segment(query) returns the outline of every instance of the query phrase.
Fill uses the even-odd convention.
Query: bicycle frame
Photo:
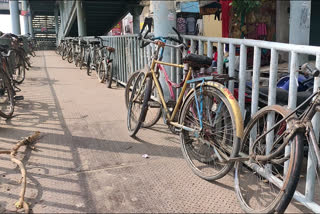
[[[192,68],[187,65],[169,63],[158,60],[159,52],[160,54],[160,60],[162,57],[165,44],[166,43],[162,43],[157,46],[156,50],[152,59],[150,70],[145,75],[143,81],[144,83],[148,76],[151,76],[154,82],[158,92],[160,99],[160,101],[165,111],[166,117],[166,121],[167,125],[172,125],[180,129],[183,129],[190,132],[193,132],[196,137],[198,137],[202,127],[202,120],[200,123],[201,127],[200,130],[193,129],[180,124],[178,122],[174,122],[174,119],[179,110],[183,100],[183,97],[186,91],[188,83],[191,78],[192,72]],[[161,86],[158,79],[158,68],[165,66],[163,65],[182,68],[186,71],[189,70],[184,80],[181,91],[179,95],[172,113],[171,115],[170,112],[165,101],[163,93],[161,89]],[[198,81],[196,82],[207,80],[205,77],[201,77],[192,82]],[[199,109],[199,103],[197,103],[197,111],[200,121],[201,117]],[[140,87],[137,94],[141,93],[142,87]],[[202,107],[202,100],[200,103],[200,107]],[[134,101],[137,97],[132,100]]]

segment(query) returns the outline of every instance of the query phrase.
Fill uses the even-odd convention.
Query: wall
[[[214,16],[216,15],[203,15],[203,35],[207,37],[222,37],[222,21],[214,20]],[[205,42],[204,47],[204,53],[208,52],[207,51],[207,45]],[[212,44],[217,47],[217,44],[215,43]]]
[[[290,1],[288,0],[279,0],[277,1],[276,10],[276,40],[277,42],[288,43],[289,41],[289,15]],[[288,58],[288,53],[286,52],[279,52],[280,58],[281,61],[286,61]]]

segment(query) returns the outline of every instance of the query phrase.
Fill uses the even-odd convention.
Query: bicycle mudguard
[[[233,112],[235,116],[236,130],[236,136],[241,139],[243,136],[243,132],[244,128],[243,125],[243,121],[239,105],[237,101],[231,92],[226,87],[219,83],[215,82],[206,82],[205,81],[204,86],[211,86],[223,93],[229,102],[231,106]],[[187,100],[188,97],[193,95],[194,91],[193,87],[188,93],[185,99],[183,100]],[[201,84],[200,82],[198,85],[197,83],[196,89],[199,88],[200,88]],[[181,110],[183,107],[184,103],[182,103],[182,105]]]

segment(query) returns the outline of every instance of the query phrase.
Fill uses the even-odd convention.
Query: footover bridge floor
[[[80,70],[57,55],[52,51],[38,51],[36,57],[32,58],[33,66],[26,74],[26,79],[21,88],[25,99],[16,103],[15,117],[10,120],[0,119],[0,150],[10,148],[20,139],[28,136],[35,131],[40,131],[43,136],[36,144],[37,151],[23,148],[19,158],[23,160],[27,168],[27,183],[26,201],[31,204],[31,208],[34,213],[43,213],[62,212],[66,213],[87,212],[95,213],[134,212],[143,213],[147,212],[178,213],[192,212],[211,213],[229,213],[242,212],[233,189],[234,184],[232,173],[217,182],[207,182],[194,175],[183,158],[180,148],[179,136],[172,135],[161,121],[151,129],[144,129],[139,132],[136,139],[130,138],[127,133],[126,122],[126,109],[124,103],[124,89],[120,86],[107,89],[105,85],[98,82],[94,74],[89,78],[84,70]],[[20,186],[17,182],[20,178],[20,174],[15,165],[11,163],[9,157],[0,155],[0,212],[15,211],[14,204],[19,197]],[[291,212],[301,212],[302,207],[293,203],[286,211]],[[143,158],[142,154],[148,154],[150,158]]]

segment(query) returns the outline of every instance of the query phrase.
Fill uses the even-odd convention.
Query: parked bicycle
[[[312,161],[317,179],[316,184],[320,185],[320,180],[318,175],[320,163],[320,155],[319,146],[311,121],[315,114],[320,111],[320,89],[316,89],[318,90],[292,111],[283,106],[276,105],[264,107],[255,114],[245,130],[238,158],[232,159],[224,158],[224,162],[237,161],[235,175],[235,190],[241,206],[243,210],[249,213],[259,213],[284,212],[291,200],[296,189],[300,176],[304,151],[303,147],[305,142],[308,143]],[[319,76],[320,72],[311,65],[304,64],[300,72],[307,73],[315,77]],[[299,117],[295,115],[307,102],[311,102]],[[314,189],[318,190],[319,186]]]
[[[207,77],[191,78],[202,68],[207,68],[211,66],[211,59],[202,55],[189,54],[183,58],[183,65],[164,62],[161,61],[165,46],[179,49],[188,47],[183,42],[177,30],[178,39],[171,37],[159,37],[147,38],[147,34],[151,31],[151,24],[147,32],[148,33],[138,38],[142,41],[141,48],[151,43],[155,44],[155,48],[150,69],[145,73],[140,73],[133,87],[129,102],[127,122],[128,131],[130,136],[135,136],[144,121],[148,110],[154,105],[160,106],[163,111],[164,119],[165,124],[175,127],[180,133],[181,142],[183,155],[194,173],[206,180],[213,180],[221,178],[231,170],[234,163],[218,163],[215,159],[223,157],[234,158],[237,154],[240,139],[242,136],[243,127],[242,120],[238,104],[232,94],[228,89],[218,82],[223,82],[227,80],[226,76],[214,75]],[[159,83],[159,73],[157,69],[157,65],[165,65],[183,68],[186,75],[181,91],[172,112],[169,111],[167,103],[164,98],[161,86]],[[157,94],[160,102],[150,99],[153,85],[155,86]],[[184,100],[183,99],[188,84],[194,83],[193,87],[188,93]],[[177,45],[166,44],[167,39],[179,44]],[[231,152],[223,149],[228,147],[233,148]],[[215,149],[219,147],[221,154]],[[176,121],[176,114],[179,115]]]

